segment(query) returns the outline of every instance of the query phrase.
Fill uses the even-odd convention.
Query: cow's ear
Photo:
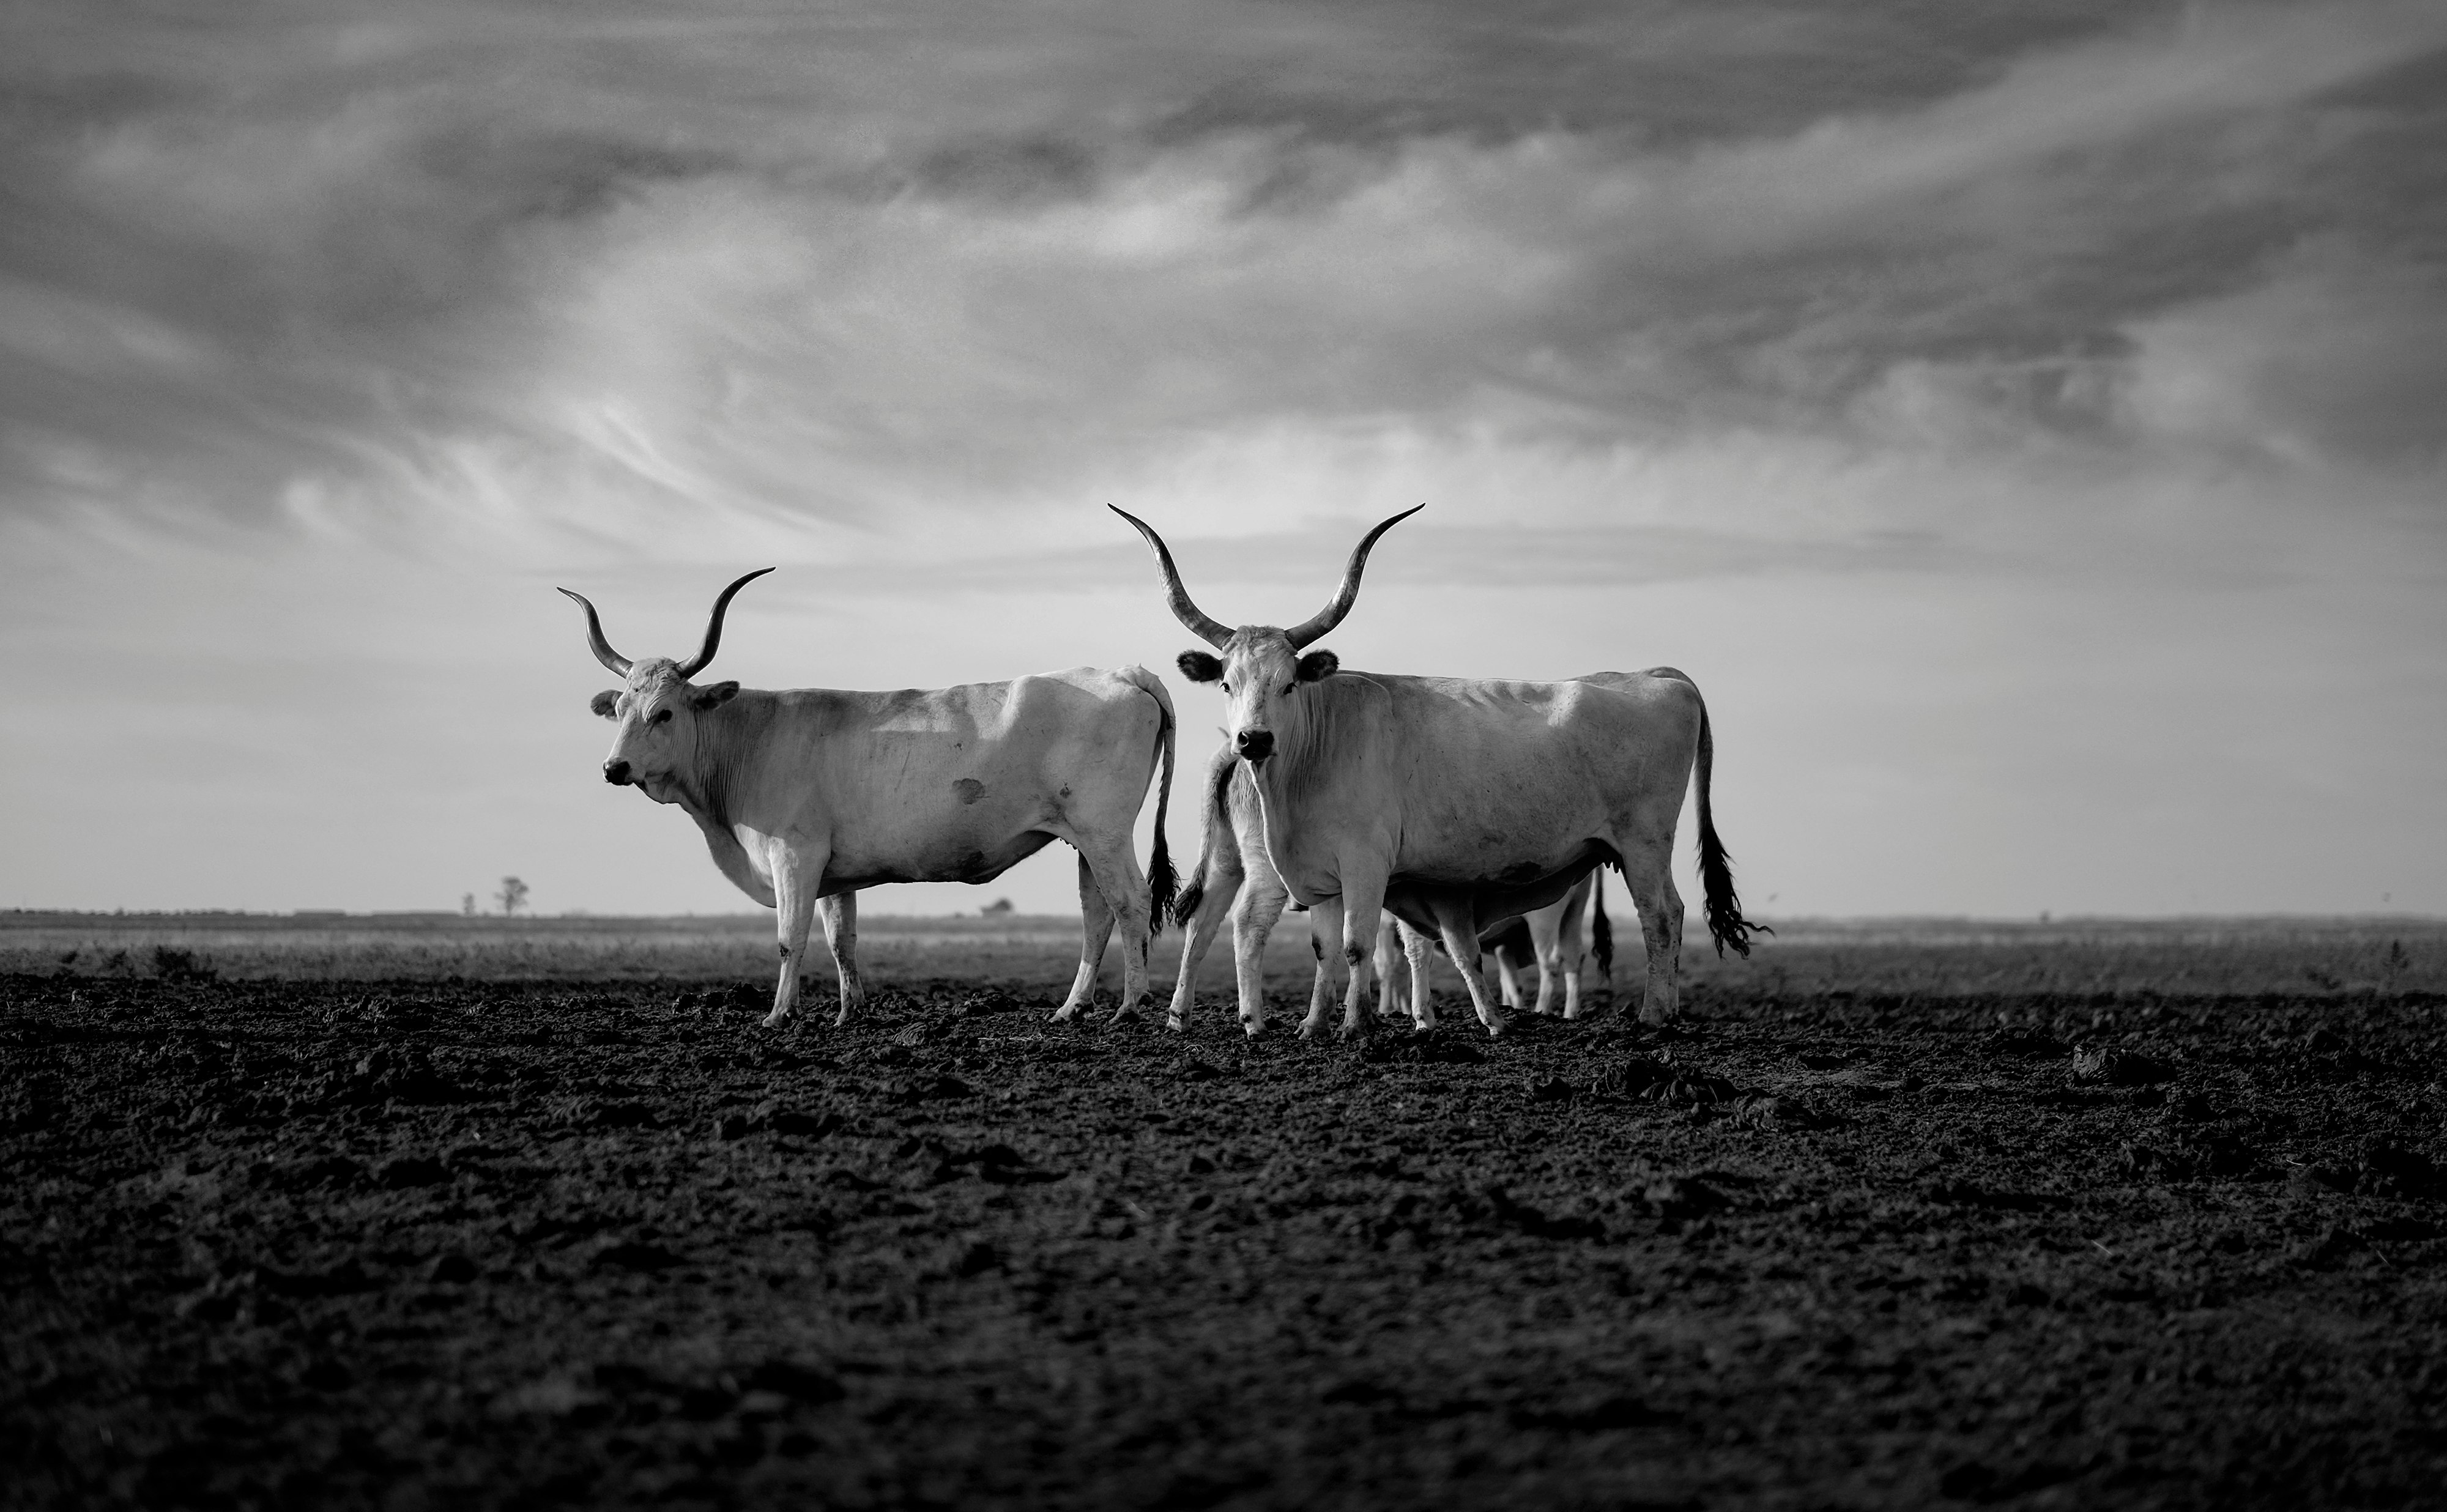
[[[606,690],[594,696],[589,707],[594,713],[608,720],[618,717],[616,708],[620,693],[615,690]]]
[[[1304,654],[1297,664],[1296,680],[1301,683],[1316,682],[1335,674],[1338,670],[1338,656],[1331,651],[1321,650]]]
[[[692,709],[700,711],[711,709],[729,701],[739,691],[740,685],[735,681],[726,681],[692,690],[689,705]]]
[[[1184,676],[1194,683],[1210,683],[1220,680],[1223,671],[1223,663],[1210,653],[1193,649],[1181,653],[1175,662]]]

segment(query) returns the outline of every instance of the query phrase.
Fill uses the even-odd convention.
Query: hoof
[[[1165,1023],[1165,1028],[1171,1032],[1178,1034],[1186,1032],[1186,1026],[1183,1017],[1176,1014],[1168,1014]]]
[[[1056,1023],[1068,1023],[1072,1021],[1076,1013],[1076,1008],[1066,1006],[1053,1012],[1051,1016],[1050,1022]]]
[[[760,1021],[760,1027],[768,1029],[776,1029],[782,1027],[787,1018],[787,1011],[778,1009],[770,1012]]]
[[[1240,1022],[1246,1038],[1255,1039],[1261,1035],[1266,1026],[1263,1021],[1256,1021],[1244,1019]]]
[[[1105,1021],[1105,1025],[1109,1028],[1120,1025],[1126,1021],[1135,1021],[1141,1016],[1137,1008],[1123,1006],[1115,1009]]]

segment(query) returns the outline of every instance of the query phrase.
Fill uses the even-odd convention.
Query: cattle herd
[[[1178,898],[1166,836],[1178,725],[1169,692],[1144,667],[1085,668],[925,691],[759,690],[692,681],[714,657],[730,599],[764,570],[733,580],[715,601],[702,648],[686,661],[620,656],[581,595],[591,651],[624,685],[596,695],[592,708],[618,728],[602,775],[690,814],[726,878],[777,914],[780,970],[768,1026],[780,1026],[796,1007],[811,920],[819,916],[837,968],[840,1025],[865,998],[856,957],[856,891],[893,881],[988,881],[1056,838],[1077,850],[1082,935],[1078,974],[1053,1018],[1069,1022],[1089,1003],[1102,957],[1118,926],[1124,962],[1117,1020],[1148,1004],[1148,945],[1170,917],[1185,926],[1184,957],[1167,1024],[1186,1028],[1195,969],[1229,912],[1242,1028],[1253,1036],[1265,1027],[1258,963],[1288,901],[1307,910],[1318,965],[1303,1037],[1327,1028],[1335,960],[1344,968],[1342,1035],[1366,1032],[1365,982],[1374,968],[1387,1016],[1405,978],[1414,1028],[1432,1029],[1427,973],[1436,949],[1453,963],[1489,1034],[1506,1026],[1482,946],[1497,946],[1506,1003],[1520,1006],[1510,953],[1534,954],[1541,970],[1536,1010],[1576,1016],[1583,917],[1606,968],[1610,942],[1596,874],[1616,867],[1637,908],[1646,960],[1641,1022],[1673,1020],[1684,910],[1670,870],[1677,819],[1694,777],[1706,920],[1717,948],[1747,954],[1755,925],[1743,917],[1711,810],[1712,729],[1696,683],[1671,667],[1548,682],[1425,677],[1350,671],[1317,643],[1349,614],[1376,540],[1416,508],[1379,522],[1355,548],[1331,603],[1299,626],[1229,626],[1199,610],[1158,532],[1117,508],[1154,551],[1171,612],[1205,645],[1176,659],[1186,678],[1218,686],[1227,700],[1226,737],[1204,782],[1205,851]],[[1146,791],[1161,770],[1150,867],[1139,869],[1130,839]]]

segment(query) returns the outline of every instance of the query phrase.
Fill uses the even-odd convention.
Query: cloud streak
[[[1110,500],[1155,520],[1235,617],[1305,614],[1366,522],[1428,501],[1372,570],[1370,607],[1342,634],[1356,665],[1546,675],[1721,653],[1729,729],[1754,709],[1783,753],[1733,777],[1824,801],[1775,814],[1819,907],[1926,906],[1902,880],[1846,895],[1847,853],[1890,881],[1968,825],[1922,820],[1890,843],[1864,794],[1923,789],[2043,808],[2020,751],[2113,765],[2103,751],[2160,749],[2167,684],[2215,690],[2197,728],[2248,733],[2256,695],[2228,664],[2239,650],[2318,688],[2315,717],[2366,735],[2344,759],[2379,792],[2389,757],[2440,735],[2416,653],[2441,642],[2447,393],[2447,18],[2430,4],[1967,7],[1588,3],[1510,14],[1453,4],[605,5],[271,3],[208,21],[29,0],[0,20],[0,650],[78,678],[84,771],[143,782],[160,817],[197,781],[238,812],[276,786],[355,812],[319,761],[417,787],[434,728],[539,721],[573,670],[561,581],[597,585],[642,636],[691,633],[704,583],[774,562],[733,654],[767,682],[941,683],[1085,660],[1161,660],[1172,644],[1135,541],[1097,507]],[[2268,810],[2324,758],[2285,740],[2258,766],[2220,746],[2206,808]],[[2157,765],[2060,780],[2109,830]],[[155,757],[186,717],[211,771]],[[492,822],[541,834],[491,775]],[[2377,690],[2318,681],[2330,661],[2374,670]],[[70,857],[72,825],[19,848]],[[2063,662],[2116,669],[2089,691]]]

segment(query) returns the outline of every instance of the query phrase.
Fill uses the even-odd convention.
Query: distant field
[[[2447,920],[2409,917],[2005,921],[1945,919],[1783,920],[1748,961],[1712,954],[1694,911],[1682,966],[1695,989],[1802,998],[1849,993],[1887,998],[2028,992],[2053,995],[2362,995],[2447,992]],[[764,914],[673,917],[469,917],[454,915],[77,914],[0,912],[0,973],[88,976],[219,976],[232,979],[762,979],[773,970],[772,917]],[[1077,919],[1069,917],[917,917],[873,915],[860,920],[861,961],[880,982],[950,976],[1014,978],[1051,985],[1066,981],[1076,954]],[[1311,971],[1304,917],[1288,914],[1268,949],[1269,977],[1287,990]],[[1636,923],[1618,915],[1617,984],[1631,982],[1640,960]],[[1153,953],[1159,983],[1177,971],[1180,935],[1167,931]],[[1230,971],[1220,949],[1202,967],[1202,991],[1227,992]]]

